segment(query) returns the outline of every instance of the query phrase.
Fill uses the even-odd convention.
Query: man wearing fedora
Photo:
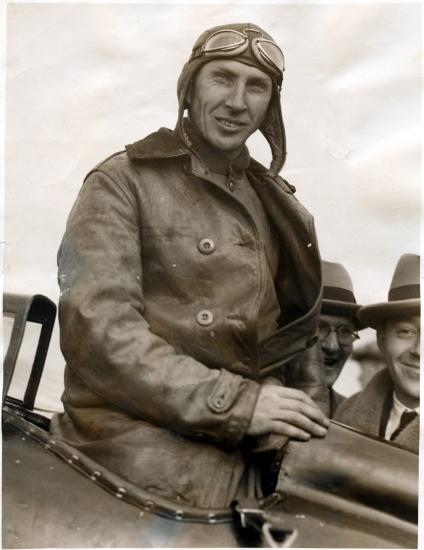
[[[359,338],[357,331],[365,328],[357,317],[357,311],[361,306],[356,303],[351,277],[344,266],[338,263],[322,261],[323,297],[319,322],[318,331],[325,368],[325,378],[330,395],[330,416],[333,416],[337,408],[345,398],[334,390],[333,386],[338,378],[345,363],[352,352],[354,341]]]
[[[335,419],[365,432],[394,442],[418,453],[419,445],[419,408],[420,386],[420,297],[419,272],[420,256],[413,254],[404,254],[399,260],[394,273],[387,302],[374,304],[360,308],[357,316],[366,325],[377,330],[377,342],[386,362],[386,368],[376,374],[363,390],[345,401],[336,412]]]

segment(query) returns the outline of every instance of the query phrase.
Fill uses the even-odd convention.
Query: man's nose
[[[246,109],[245,92],[245,84],[241,82],[237,82],[231,89],[228,94],[225,103],[227,107],[233,111],[238,112],[244,111]]]
[[[411,353],[420,358],[420,334],[417,334],[411,346],[411,350],[410,348]]]
[[[330,353],[334,353],[338,351],[340,347],[338,339],[336,332],[332,330],[321,343],[321,347],[326,351]]]

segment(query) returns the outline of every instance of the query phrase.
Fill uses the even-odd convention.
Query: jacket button
[[[222,398],[216,398],[214,401],[214,406],[218,409],[222,408],[224,405],[224,399]]]
[[[215,249],[215,244],[213,240],[208,238],[204,238],[199,241],[198,246],[199,251],[203,254],[207,255],[213,253]]]
[[[212,312],[208,310],[200,310],[196,316],[196,319],[199,325],[203,326],[207,326],[213,323],[213,319],[214,319]]]

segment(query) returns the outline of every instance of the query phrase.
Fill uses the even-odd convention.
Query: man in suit
[[[412,254],[404,254],[399,260],[394,273],[387,302],[370,305],[359,309],[358,317],[364,324],[377,330],[377,342],[387,365],[382,371],[378,372],[364,389],[344,402],[337,411],[335,419],[363,431],[397,443],[413,451],[418,452],[419,444],[420,350],[420,299],[419,272],[420,256]]]
[[[352,351],[354,341],[359,338],[357,331],[365,328],[357,317],[357,312],[361,306],[356,303],[351,277],[344,266],[338,263],[322,261],[323,297],[319,322],[319,336],[325,368],[325,380],[330,393],[330,415],[334,415],[337,408],[345,398],[334,390],[333,386],[340,375],[341,371]]]

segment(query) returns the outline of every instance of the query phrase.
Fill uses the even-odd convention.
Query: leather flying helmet
[[[270,35],[254,24],[246,23],[234,23],[215,27],[203,32],[194,44],[190,58],[184,66],[178,80],[177,90],[179,105],[178,119],[176,128],[185,142],[185,138],[182,129],[182,119],[185,110],[188,106],[186,100],[187,92],[201,66],[214,59],[230,59],[256,67],[270,76],[273,83],[272,95],[268,109],[260,130],[270,145],[272,156],[270,170],[272,174],[277,175],[282,168],[286,158],[286,141],[285,132],[281,109],[280,94],[284,68],[284,57],[282,51]]]

